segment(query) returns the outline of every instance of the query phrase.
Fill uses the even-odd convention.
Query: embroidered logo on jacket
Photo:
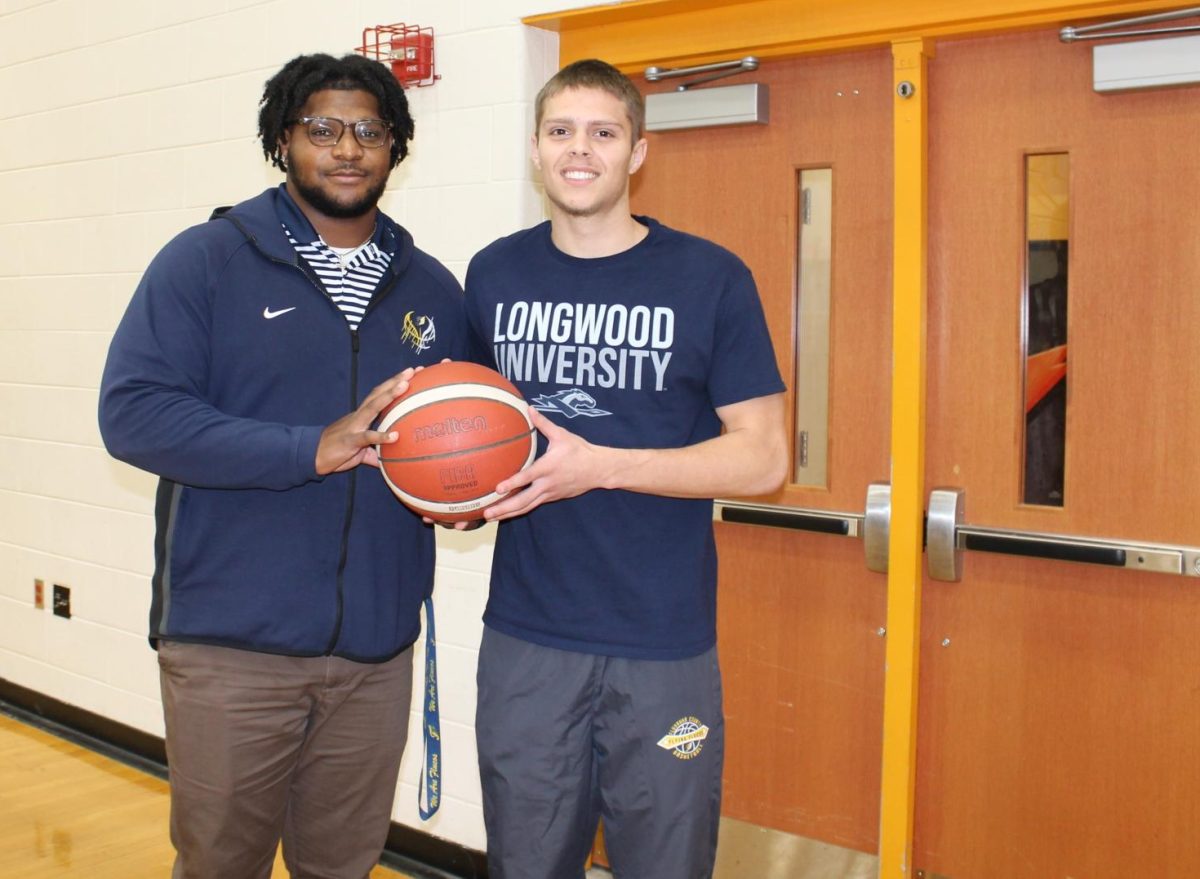
[[[659,747],[672,752],[675,757],[682,760],[689,760],[698,756],[702,752],[703,744],[709,732],[709,727],[693,716],[688,716],[680,719],[673,724],[668,733],[656,743]]]
[[[578,416],[596,417],[613,414],[608,411],[596,408],[596,399],[580,389],[576,388],[549,395],[540,395],[532,400],[532,405],[540,411],[558,413],[568,418],[573,418]]]
[[[402,339],[412,346],[415,351],[419,353],[429,348],[436,338],[435,326],[432,318],[427,316],[414,317],[414,312],[410,311],[404,317]]]

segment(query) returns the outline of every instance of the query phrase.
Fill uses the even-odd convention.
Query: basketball
[[[494,486],[531,464],[537,448],[525,401],[512,383],[491,368],[467,362],[443,362],[415,373],[406,392],[382,411],[377,430],[398,433],[397,440],[377,446],[381,473],[392,492],[411,510],[436,521],[451,522],[479,519],[478,511],[500,499]]]

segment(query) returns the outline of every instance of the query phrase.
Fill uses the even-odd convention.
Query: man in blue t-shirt
[[[739,258],[714,244],[629,213],[629,179],[646,158],[643,99],[628,78],[606,63],[590,60],[569,65],[538,94],[532,156],[550,204],[550,222],[499,240],[476,255],[467,271],[467,308],[472,328],[529,402],[541,449],[535,464],[498,486],[510,495],[485,512],[499,527],[479,662],[477,730],[490,874],[495,879],[576,879],[582,872],[600,816],[614,875],[627,879],[711,876],[719,824],[723,736],[720,675],[716,655],[716,557],[712,526],[712,497],[769,493],[782,484],[787,464],[781,381],[753,278]]]

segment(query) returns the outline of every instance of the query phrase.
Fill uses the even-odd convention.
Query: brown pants
[[[387,836],[401,758],[406,740],[412,689],[412,648],[386,663],[368,665],[334,657],[288,657],[197,644],[159,642],[159,658],[171,795],[170,835],[177,852],[173,879],[269,879],[277,845],[282,838],[285,862],[293,879],[365,879],[377,861]]]

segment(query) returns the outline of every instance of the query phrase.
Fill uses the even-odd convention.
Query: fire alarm
[[[432,85],[441,76],[435,72],[434,55],[434,34],[432,28],[397,23],[388,25],[378,25],[363,29],[362,45],[355,50],[368,58],[389,64],[396,79],[404,87]]]

